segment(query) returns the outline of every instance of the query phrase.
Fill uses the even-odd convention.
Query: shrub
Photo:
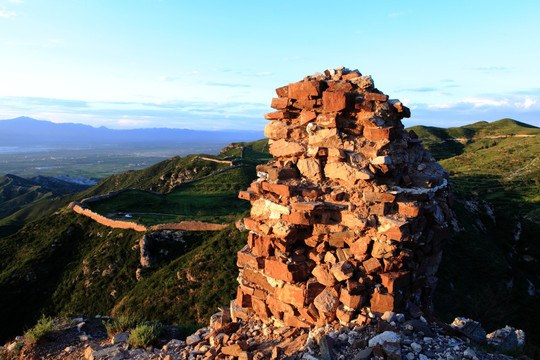
[[[108,335],[112,336],[118,333],[125,332],[135,328],[141,324],[141,320],[134,319],[124,315],[117,318],[109,320],[105,323],[106,330]]]
[[[41,339],[47,336],[52,332],[54,323],[53,319],[49,317],[42,316],[42,317],[37,323],[34,327],[26,331],[24,335],[28,343],[35,343]]]
[[[134,347],[139,348],[146,348],[156,342],[161,334],[163,330],[163,326],[160,324],[140,324],[134,329],[130,332],[128,340],[128,344]]]

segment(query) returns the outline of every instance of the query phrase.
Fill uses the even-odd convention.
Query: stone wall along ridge
[[[239,285],[236,298],[230,305],[236,317],[248,317],[254,314],[263,319],[281,322],[289,326],[302,327],[320,326],[335,320],[347,323],[354,319],[362,307],[369,306],[373,312],[431,309],[431,297],[436,281],[435,273],[440,261],[443,243],[451,216],[448,174],[423,147],[415,133],[405,131],[400,119],[410,116],[410,111],[398,100],[394,100],[375,88],[373,79],[354,70],[339,68],[308,76],[301,81],[276,89],[277,96],[270,104],[276,111],[266,114],[265,118],[270,121],[265,128],[274,160],[258,167],[258,177],[246,191],[240,192],[239,197],[251,202],[251,214],[243,220],[249,232],[247,245],[238,253]]]
[[[218,231],[226,228],[229,224],[220,224],[197,221],[183,221],[176,223],[170,223],[155,225],[149,227],[129,221],[113,220],[94,212],[87,208],[82,207],[81,204],[73,202],[68,207],[77,213],[88,217],[101,224],[112,228],[127,229],[132,229],[136,231],[143,232],[149,231],[172,230],[197,231]]]

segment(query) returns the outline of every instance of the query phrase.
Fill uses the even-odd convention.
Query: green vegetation
[[[249,204],[237,199],[237,192],[248,187],[255,176],[255,166],[268,160],[266,139],[257,142],[232,144],[212,158],[233,161],[234,167],[220,173],[230,165],[199,159],[195,155],[170,159],[146,169],[109,177],[93,188],[77,194],[37,202],[14,213],[0,221],[0,230],[25,226],[16,233],[0,238],[0,292],[3,297],[0,315],[12,328],[0,328],[0,338],[5,338],[36,322],[41,313],[57,316],[64,314],[112,314],[118,318],[109,325],[111,332],[140,325],[132,319],[179,324],[188,333],[207,321],[219,306],[227,305],[234,296],[237,284],[236,252],[245,245],[247,234],[238,232],[232,225],[220,232],[184,232],[181,241],[165,241],[158,246],[166,252],[152,267],[139,270],[141,278],[137,281],[135,274],[140,265],[138,242],[143,234],[132,231],[106,228],[84,217],[65,210],[57,210],[73,200],[127,188],[131,189],[107,200],[91,203],[91,208],[107,216],[113,213],[131,213],[133,220],[148,224],[192,219],[229,223],[246,214]],[[442,319],[449,322],[456,316],[466,316],[482,322],[487,331],[492,331],[507,324],[525,329],[530,343],[540,343],[538,295],[529,295],[532,287],[538,289],[540,249],[537,239],[540,232],[540,176],[538,155],[540,151],[539,129],[506,119],[491,123],[482,122],[458,128],[447,129],[415,127],[416,132],[451,175],[458,224],[463,230],[452,234],[444,253],[438,275],[440,280],[435,295],[435,307]],[[147,325],[137,337],[137,343],[145,347],[151,333]],[[502,135],[536,135],[527,137],[506,137]],[[143,192],[139,190],[152,190],[160,193]]]
[[[146,348],[156,343],[163,331],[163,326],[160,324],[141,324],[137,326],[130,332],[128,340],[128,344],[136,348]]]
[[[126,316],[120,316],[113,319],[106,320],[104,324],[107,332],[108,336],[111,337],[118,333],[125,332],[135,328],[142,323],[140,320],[136,319]]]
[[[182,324],[205,324],[219,306],[226,306],[235,295],[237,284],[236,252],[246,244],[247,234],[238,232],[233,225],[219,232],[195,232],[189,233],[189,241],[200,245],[162,267],[145,273],[143,279],[136,284],[123,298],[114,309],[113,316],[126,315],[132,317],[167,323],[172,322]]]
[[[540,343],[540,334],[535,326],[540,320],[539,312],[531,309],[538,309],[538,295],[534,295],[534,288],[538,289],[540,270],[536,259],[540,259],[540,247],[536,237],[540,230],[540,175],[538,155],[540,151],[540,129],[506,119],[489,124],[482,122],[463,127],[477,138],[465,144],[458,155],[446,159],[447,154],[451,153],[455,142],[443,142],[435,156],[439,158],[441,165],[450,172],[455,201],[454,208],[461,231],[452,234],[443,254],[442,262],[438,273],[439,281],[435,296],[435,307],[445,321],[452,321],[455,316],[467,316],[481,322],[489,332],[508,324],[524,329],[531,343]],[[501,137],[512,134],[537,135],[528,137]],[[492,138],[478,138],[482,136],[492,136]],[[458,135],[454,129],[452,135]]]
[[[54,321],[52,318],[43,316],[37,323],[35,326],[25,332],[24,336],[27,342],[33,344],[46,337],[52,333],[54,325]]]
[[[426,126],[415,126],[408,129],[414,131],[423,142],[425,147],[439,160],[445,159],[465,153],[469,144],[484,140],[483,145],[491,143],[493,139],[502,139],[507,136],[516,136],[521,137],[529,135],[540,135],[540,129],[533,126],[510,119],[503,119],[491,123],[485,122],[478,122],[473,124],[460,127],[446,128],[442,128]]]
[[[109,199],[91,203],[91,209],[107,217],[127,220],[123,214],[129,213],[133,216],[132,220],[148,225],[165,222],[175,222],[185,220],[196,220],[214,222],[231,222],[235,216],[250,208],[248,203],[238,198],[238,191],[248,187],[254,176],[254,169],[247,167],[239,167],[196,182],[180,185],[171,192],[164,195],[155,194],[136,190],[123,192]]]

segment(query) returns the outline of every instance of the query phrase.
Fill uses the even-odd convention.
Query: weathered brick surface
[[[452,214],[448,206],[449,190],[447,184],[448,175],[423,148],[416,136],[404,130],[401,119],[410,115],[410,111],[398,100],[388,100],[388,96],[376,89],[371,76],[362,76],[358,71],[342,68],[306,77],[301,81],[276,89],[277,98],[272,99],[271,106],[277,110],[264,116],[271,122],[264,128],[274,160],[257,168],[260,177],[238,196],[252,203],[251,216],[243,221],[250,232],[247,246],[238,253],[238,265],[241,270],[236,305],[262,318],[273,317],[293,327],[321,326],[337,318],[342,322],[354,321],[361,306],[370,306],[372,311],[383,312],[387,310],[400,311],[408,307],[430,307],[431,294],[435,280],[432,269],[436,268]]]

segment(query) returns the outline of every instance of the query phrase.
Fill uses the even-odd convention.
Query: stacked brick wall
[[[423,147],[415,133],[405,131],[400,119],[410,116],[409,109],[376,89],[371,77],[342,68],[310,76],[276,90],[278,97],[271,100],[271,107],[277,110],[264,116],[270,122],[265,128],[274,160],[258,168],[258,179],[245,191],[240,192],[239,197],[252,202],[251,215],[243,221],[249,232],[248,243],[238,254],[239,284],[236,298],[231,305],[236,315],[242,317],[255,313],[261,318],[281,321],[290,326],[305,327],[324,324],[337,319],[349,323],[363,306],[370,306],[374,312],[399,311],[414,307],[429,308],[436,280],[435,276],[450,218],[448,175]]]
[[[131,229],[141,232],[151,231],[170,230],[199,231],[218,231],[226,228],[229,224],[220,224],[197,221],[183,221],[176,223],[169,223],[156,225],[148,227],[131,221],[113,220],[94,212],[88,208],[84,208],[77,203],[73,203],[68,206],[75,212],[88,217],[101,224],[112,228]]]

